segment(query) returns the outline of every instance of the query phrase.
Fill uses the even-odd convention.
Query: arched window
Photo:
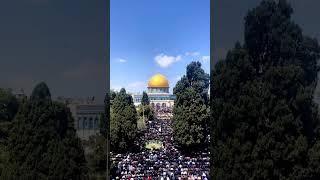
[[[93,129],[93,118],[91,116],[89,119],[89,129]]]

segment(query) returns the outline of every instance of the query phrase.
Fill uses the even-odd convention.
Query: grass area
[[[157,150],[161,148],[163,148],[163,146],[162,142],[158,141],[153,141],[151,142],[150,142],[146,144],[146,148],[150,150]]]

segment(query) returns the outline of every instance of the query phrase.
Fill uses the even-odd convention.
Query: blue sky
[[[143,0],[111,0],[110,39],[110,77],[111,89],[119,89],[122,87],[126,88],[128,92],[141,92],[146,89],[147,81],[153,74],[160,73],[166,75],[170,83],[170,92],[177,81],[181,76],[185,74],[187,64],[194,60],[199,60],[202,64],[206,72],[209,73],[210,65],[209,55],[210,51],[210,0]]]
[[[107,72],[105,66],[106,60],[106,36],[107,1],[103,0],[90,1],[86,0],[25,0],[21,1],[3,0],[0,4],[0,8],[2,25],[0,29],[0,72],[4,75],[0,76],[0,88],[11,88],[17,91],[23,88],[26,93],[30,94],[35,85],[44,80],[49,87],[53,96],[78,97],[96,96],[102,103],[106,92]],[[186,56],[186,52],[196,52],[200,53],[196,59],[201,60],[203,56],[209,56],[209,0],[111,0],[111,85],[116,88],[123,87],[137,91],[144,90],[149,77],[158,72],[168,75],[171,85],[176,83],[176,78],[184,74],[186,65],[192,60],[192,56]],[[222,0],[213,2],[213,62],[224,58],[227,51],[233,47],[235,42],[239,40],[243,43],[243,30],[244,18],[248,10],[258,5],[261,0],[254,1],[250,0]],[[320,1],[313,1],[289,0],[294,10],[293,20],[302,27],[304,33],[320,40],[320,23],[318,23]],[[155,56],[165,54],[161,59],[174,60],[180,55],[180,60],[163,69],[155,61]],[[203,65],[208,73],[209,67],[208,62]],[[126,60],[126,62],[119,62],[119,58]]]

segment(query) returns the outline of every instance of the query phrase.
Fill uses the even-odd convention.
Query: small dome
[[[149,89],[150,87],[153,88],[167,88],[169,87],[169,83],[167,79],[164,75],[160,74],[155,74],[157,75],[152,76],[149,81],[148,84]]]

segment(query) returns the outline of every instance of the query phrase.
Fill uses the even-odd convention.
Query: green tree
[[[15,97],[10,91],[3,89],[0,88],[0,123],[4,121],[11,121],[14,117],[18,110],[18,106],[19,106],[17,99]]]
[[[0,174],[2,174],[3,169],[7,166],[8,160],[8,151],[6,145],[7,147],[8,130],[11,124],[12,120],[15,116],[18,110],[19,103],[15,97],[9,90],[5,90],[0,88]]]
[[[116,96],[117,93],[115,91],[111,90],[110,93],[110,105],[111,105]]]
[[[18,110],[19,106],[19,102],[11,92],[11,91],[3,89],[0,88],[0,143],[3,143],[6,138],[7,138],[8,134],[8,129],[10,125]]]
[[[88,148],[90,148],[90,152],[86,154],[86,156],[90,170],[91,170],[90,177],[100,179],[104,179],[106,178],[107,168],[107,157],[108,153],[107,148],[107,142],[105,137],[100,134],[96,134],[98,135],[90,136],[88,143]]]
[[[154,114],[152,108],[150,107],[150,103],[149,98],[146,92],[143,92],[143,95],[141,101],[141,105],[139,107],[139,111],[138,113],[140,117],[142,117],[144,125],[146,120],[152,121],[150,120],[153,120],[154,116]]]
[[[52,101],[49,89],[45,83],[39,83],[34,89],[30,98],[22,103],[10,129],[8,141],[9,159],[9,163],[1,177],[1,178],[6,179],[85,179],[87,175],[87,168],[83,149],[80,141],[76,136],[72,117],[70,111],[65,105],[58,103]]]
[[[213,145],[213,162],[211,172],[214,179],[234,179],[240,177],[244,179],[316,179],[320,177],[319,134],[319,121],[317,105],[313,101],[314,90],[317,82],[317,76],[318,70],[317,61],[320,57],[320,48],[316,40],[303,35],[300,27],[291,20],[292,8],[286,1],[282,0],[277,1],[263,0],[259,6],[248,12],[245,21],[244,45],[236,44],[235,48],[228,52],[225,60],[217,63],[212,74],[212,121],[216,130],[211,134],[214,138]]]
[[[104,103],[104,112],[105,113],[101,114],[99,121],[100,122],[99,124],[100,134],[106,138],[107,140],[109,131],[108,129],[109,129],[108,125],[109,123],[107,114],[108,116],[110,113],[110,106],[111,94],[107,93],[105,96]]]
[[[209,133],[209,129],[207,124],[209,119],[209,99],[208,95],[209,81],[209,76],[201,67],[201,62],[191,62],[187,67],[186,75],[183,76],[177,83],[173,90],[176,97],[175,103],[173,111],[173,125],[174,139],[178,144],[182,150],[191,151],[189,152],[200,150],[208,146],[207,137]]]
[[[112,152],[125,152],[133,150],[135,147],[134,143],[136,138],[137,132],[137,113],[131,96],[126,93],[125,89],[122,88],[119,93],[117,93],[112,103],[110,111],[110,147]]]
[[[143,92],[142,99],[141,98],[141,103],[143,106],[151,104],[150,103],[149,98],[146,92]]]
[[[149,105],[144,105],[146,106],[141,105],[139,106],[138,115],[141,117],[143,117],[143,115],[145,116],[145,120],[152,121],[154,118],[154,112],[151,106]]]
[[[144,105],[140,104],[138,107],[138,112],[137,110],[138,115],[138,119],[139,117],[137,124],[138,130],[142,130],[142,131],[140,131],[141,134],[139,135],[143,135],[143,131],[144,130],[146,129],[147,125],[146,126],[148,120],[149,121],[153,121],[154,119],[154,113],[153,108],[149,105]]]

